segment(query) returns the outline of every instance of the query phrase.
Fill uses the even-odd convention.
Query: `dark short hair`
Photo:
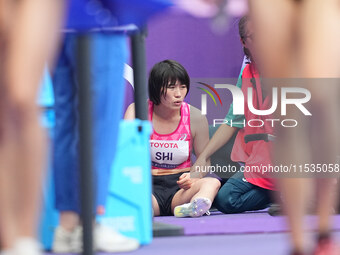
[[[184,67],[176,61],[172,60],[164,60],[154,65],[150,73],[148,82],[149,98],[155,105],[159,105],[161,101],[161,96],[166,97],[166,91],[168,84],[174,84],[178,81],[187,87],[187,95],[190,87],[190,79],[188,74]]]
[[[249,20],[249,17],[247,16],[243,16],[239,21],[238,25],[239,29],[239,35],[244,44],[246,39],[247,33],[246,26]],[[244,53],[249,60],[251,59],[251,54],[248,48],[243,47],[243,49]]]

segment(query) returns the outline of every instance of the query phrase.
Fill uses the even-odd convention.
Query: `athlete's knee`
[[[11,120],[15,122],[16,126],[20,128],[21,125],[25,125],[25,122],[32,121],[36,121],[36,119],[39,113],[39,109],[35,99],[36,98],[31,95],[26,95],[23,93],[18,92],[14,91],[9,91],[8,95],[7,96],[7,106],[9,107],[5,108],[8,110],[7,115]]]
[[[202,183],[202,185],[204,185],[208,186],[208,187],[216,190],[217,191],[219,190],[221,186],[221,182],[216,178],[212,178],[208,177],[209,178],[205,178],[201,179]]]
[[[222,212],[227,214],[238,213],[242,212],[241,209],[241,207],[237,197],[234,197],[236,196],[232,194],[231,190],[223,190],[221,189],[216,196],[214,202],[214,204],[218,210]]]

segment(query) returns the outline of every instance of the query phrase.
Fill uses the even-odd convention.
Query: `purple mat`
[[[150,245],[144,246],[134,252],[124,253],[113,253],[117,255],[131,254],[136,255],[143,255],[162,254],[160,255],[187,254],[204,255],[208,254],[221,255],[229,254],[236,255],[243,255],[247,254],[256,255],[285,255],[289,254],[289,234],[279,232],[287,232],[287,228],[284,217],[273,217],[262,211],[263,212],[252,212],[240,214],[226,215],[219,213],[211,213],[213,215],[196,218],[155,217],[154,220],[160,222],[174,224],[183,226],[187,236],[154,238]],[[317,222],[316,216],[307,216],[305,219],[307,229],[311,230],[315,229]],[[333,230],[340,230],[340,217],[338,214],[334,219]],[[314,233],[308,233],[309,240],[315,240]],[[335,237],[339,243],[340,238],[340,232],[335,232]],[[309,247],[313,247],[313,243],[309,242]],[[107,253],[95,253],[101,255],[103,255]],[[55,255],[52,253],[46,253],[46,254]]]
[[[228,234],[239,234],[262,233],[270,233],[287,232],[288,230],[285,217],[281,216],[273,217],[264,212],[252,212],[240,214],[234,214],[226,215],[218,212],[214,212],[209,216],[205,216],[198,218],[177,218],[173,216],[159,217],[155,217],[153,221],[183,226],[185,235],[205,235]],[[314,230],[317,226],[317,216],[307,216],[305,219],[306,230]],[[333,225],[333,230],[340,230],[340,215],[334,216]]]
[[[185,254],[206,255],[210,254],[217,255],[285,255],[289,254],[289,235],[285,233],[278,233],[276,234],[260,234],[238,235],[221,235],[199,236],[174,237],[158,238],[154,239],[150,245],[142,247],[134,252],[124,253],[114,253],[114,255],[127,255],[131,254],[136,255],[158,255],[156,254],[165,255],[181,255]],[[335,237],[339,241],[340,237],[340,233],[335,233]],[[310,241],[314,239],[313,235],[309,234]],[[107,253],[97,253],[97,255],[103,255]],[[310,242],[309,247],[314,247]]]

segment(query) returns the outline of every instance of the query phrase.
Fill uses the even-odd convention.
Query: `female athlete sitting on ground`
[[[152,123],[153,127],[153,132],[150,139],[152,166],[153,185],[152,204],[155,216],[162,215],[170,215],[174,214],[177,217],[197,217],[208,214],[211,204],[217,193],[220,187],[220,183],[217,179],[209,177],[203,178],[191,178],[190,171],[192,165],[191,160],[191,154],[193,150],[197,158],[205,147],[209,140],[208,123],[206,117],[201,115],[201,112],[183,101],[188,93],[190,84],[190,79],[186,71],[182,65],[175,61],[171,60],[165,60],[156,64],[151,71],[149,78],[149,99],[148,103],[149,115],[149,119]],[[134,104],[130,104],[125,114],[125,119],[133,119],[135,115],[134,110]]]

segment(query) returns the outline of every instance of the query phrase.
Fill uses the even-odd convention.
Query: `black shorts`
[[[162,216],[166,216],[173,215],[173,214],[171,210],[171,206],[172,200],[174,196],[180,188],[177,183],[177,182],[179,178],[183,173],[180,173],[176,174],[166,175],[156,176],[152,176],[153,182],[153,192],[152,192],[156,199],[158,203],[160,210],[160,215]]]

